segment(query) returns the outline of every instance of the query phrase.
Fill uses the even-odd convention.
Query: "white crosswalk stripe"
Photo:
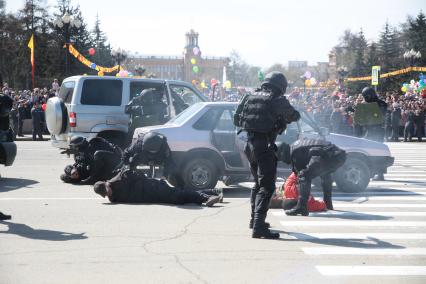
[[[395,163],[385,175],[385,181],[371,181],[365,192],[357,193],[333,192],[334,211],[330,211],[310,213],[310,217],[294,216],[286,216],[282,209],[271,210],[271,215],[279,219],[280,228],[288,232],[283,238],[298,240],[303,253],[314,259],[316,271],[324,276],[390,276],[394,277],[413,276],[426,276],[426,153],[426,144],[402,144],[394,143],[389,145],[395,158]],[[322,199],[321,189],[315,189],[313,195],[317,198]],[[367,257],[374,259],[374,263],[370,262],[365,265],[359,265],[360,261],[364,262]],[[330,263],[338,257],[339,262]],[[411,262],[407,263],[408,258]]]
[[[333,276],[426,276],[426,266],[316,266],[316,268],[322,275]]]

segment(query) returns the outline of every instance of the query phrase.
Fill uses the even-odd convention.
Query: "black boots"
[[[255,200],[255,205],[254,210],[253,227],[252,238],[278,239],[280,237],[279,233],[273,232],[268,229],[269,224],[265,222],[266,217],[269,206],[270,200],[272,196],[272,192],[268,192],[265,188],[261,188],[258,193]]]
[[[253,216],[250,220],[249,224],[249,228],[252,229],[253,229],[254,221]],[[270,228],[270,224],[268,222],[264,222],[265,228]]]
[[[11,215],[7,215],[2,213],[1,211],[0,213],[0,220],[10,220],[11,219]]]
[[[311,181],[309,180],[303,180],[303,178],[299,178],[299,196],[297,205],[293,209],[287,210],[285,211],[286,215],[291,216],[298,216],[296,215],[308,216],[309,212],[307,206],[308,199],[310,194],[311,185]]]
[[[256,196],[259,190],[260,189],[256,189],[256,185],[251,191],[250,204],[251,202],[251,218],[249,222],[249,228],[252,229],[253,229],[254,221],[255,207]],[[266,228],[269,228],[270,226],[270,224],[266,222],[264,222]]]
[[[332,186],[333,180],[330,173],[326,175],[321,177],[323,193],[323,199],[326,205],[326,208],[329,210],[335,210],[333,209],[332,198]]]

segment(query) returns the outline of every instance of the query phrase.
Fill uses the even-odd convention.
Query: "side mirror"
[[[319,132],[320,135],[325,137],[326,135],[327,137],[330,133],[328,128],[326,127],[320,127]]]

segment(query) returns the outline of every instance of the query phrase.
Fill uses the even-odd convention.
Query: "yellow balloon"
[[[231,81],[227,80],[224,85],[224,87],[228,89],[231,88],[232,84],[231,85]]]
[[[191,64],[195,65],[196,63],[196,59],[193,58],[190,60]]]
[[[308,87],[312,86],[311,85],[311,83],[310,79],[306,79],[305,81],[305,85]]]

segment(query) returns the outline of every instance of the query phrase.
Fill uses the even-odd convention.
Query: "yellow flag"
[[[32,49],[34,48],[34,35],[32,35],[29,41],[28,46],[31,50]]]
[[[31,50],[31,64],[34,65],[34,35],[32,35],[29,41],[28,46]]]

